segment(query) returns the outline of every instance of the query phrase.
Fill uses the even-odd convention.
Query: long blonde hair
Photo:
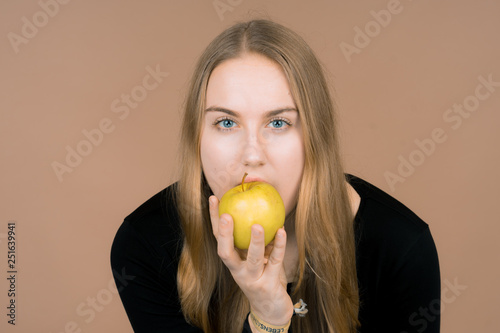
[[[300,36],[279,24],[266,20],[255,20],[234,25],[224,31],[211,42],[200,57],[192,78],[185,103],[180,146],[182,169],[178,185],[177,200],[184,240],[178,271],[178,288],[183,314],[188,321],[208,332],[240,332],[249,309],[247,300],[218,256],[216,241],[212,233],[208,210],[208,198],[211,192],[202,171],[200,155],[200,143],[207,84],[211,73],[223,61],[240,56],[246,52],[256,52],[280,64],[289,81],[290,89],[297,106],[304,133],[305,161],[295,214],[295,228],[299,254],[298,281],[292,285],[292,300],[302,298],[307,302],[309,311],[306,317],[292,320],[292,332],[356,332],[359,301],[356,271],[353,217],[345,183],[345,176],[340,157],[333,103],[321,66],[312,51]]]

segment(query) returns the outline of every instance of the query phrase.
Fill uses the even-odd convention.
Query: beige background
[[[500,296],[498,258],[499,218],[497,214],[500,160],[498,127],[499,122],[500,87],[478,88],[482,99],[474,106],[474,95],[481,76],[500,83],[499,1],[460,1],[400,0],[354,1],[221,0],[227,11],[218,14],[213,1],[66,1],[44,0],[40,1],[2,1],[0,5],[0,94],[1,108],[0,141],[1,160],[0,217],[0,332],[132,332],[122,305],[112,286],[109,259],[110,244],[123,218],[145,200],[176,179],[176,152],[182,97],[195,60],[209,41],[218,33],[236,21],[257,17],[269,17],[294,29],[305,37],[328,69],[341,113],[344,152],[349,171],[371,182],[403,201],[429,224],[439,250],[444,294],[442,320],[442,332],[495,332],[500,328],[497,322]],[[7,223],[12,220],[17,222],[17,326],[7,325]],[[89,153],[59,180],[51,164],[66,164],[67,146]],[[468,113],[458,128],[445,119],[449,108],[465,102],[476,111]],[[127,114],[113,112],[113,102],[132,92],[142,100]],[[143,77],[158,66],[159,70],[170,74],[141,97]],[[441,130],[441,141],[428,156],[418,152],[417,140],[429,139],[434,129]],[[391,185],[385,177],[387,171],[397,175],[401,157],[419,165],[405,172],[404,181]],[[105,121],[103,138],[90,147],[85,145],[84,130],[91,131]],[[377,24],[372,14],[389,8],[396,12],[384,28]],[[347,58],[340,45],[357,45],[361,47]],[[370,31],[369,43],[356,35],[356,27]],[[458,284],[462,289],[449,287]]]

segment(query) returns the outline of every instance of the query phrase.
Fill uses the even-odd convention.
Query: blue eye
[[[276,128],[280,128],[284,126],[285,124],[283,120],[274,120],[270,123]]]
[[[271,119],[270,125],[272,128],[281,129],[282,129],[287,126],[291,125],[289,122],[284,119],[273,119],[272,121]]]
[[[220,130],[228,130],[236,126],[236,123],[232,120],[228,118],[223,118],[215,121],[214,125]]]
[[[234,122],[232,120],[226,119],[224,120],[223,120],[219,123],[225,128],[229,128],[234,126]]]
[[[229,118],[223,117],[225,118],[220,118],[216,120],[213,124],[218,130],[223,131],[229,131],[238,126],[238,124],[233,120]],[[283,130],[287,127],[292,125],[291,124],[288,120],[280,118],[271,119],[267,126],[272,128],[276,130]]]

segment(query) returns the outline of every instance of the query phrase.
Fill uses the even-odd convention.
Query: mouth
[[[258,177],[249,177],[247,176],[244,181],[245,183],[250,182],[267,182],[262,179]]]
[[[255,176],[246,176],[244,179],[244,183],[257,182],[261,182],[268,183],[265,180],[259,177]],[[237,184],[241,184],[241,180],[240,182]]]

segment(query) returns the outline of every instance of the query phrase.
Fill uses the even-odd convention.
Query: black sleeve
[[[394,298],[394,316],[391,315],[390,307],[387,314],[389,319],[394,318],[394,329],[390,332],[405,333],[415,332],[422,333],[440,333],[440,318],[441,290],[440,273],[438,257],[435,245],[429,229],[427,228],[415,244],[411,247],[409,252],[404,256],[402,261],[404,264],[395,271],[393,279],[394,283],[397,287],[392,289],[392,293],[391,298]]]
[[[379,312],[381,325],[386,333],[440,333],[440,272],[437,253],[434,242],[429,229],[426,229],[415,243],[410,245],[408,253],[402,255],[401,264],[394,267],[385,282],[381,297],[386,299],[383,311]]]
[[[362,198],[356,219],[356,260],[360,301],[359,319],[361,323],[359,333],[440,333],[441,291],[440,270],[437,250],[428,225],[406,206],[388,194],[360,178],[349,176],[349,181]]]
[[[188,324],[184,319],[178,299],[176,280],[177,265],[175,260],[167,251],[142,235],[132,224],[125,220],[117,232],[111,250],[111,266],[120,297],[134,331],[147,333],[162,332],[172,332],[187,333],[202,332],[201,330]]]
[[[194,327],[187,323],[182,313],[178,297],[176,281],[177,267],[176,256],[168,255],[169,250],[162,251],[163,247],[158,248],[138,231],[127,219],[119,229],[115,237],[111,251],[111,265],[116,285],[121,299],[134,332],[141,332],[150,333],[161,332],[198,333],[203,331],[198,328]],[[242,333],[252,333],[247,318]]]

